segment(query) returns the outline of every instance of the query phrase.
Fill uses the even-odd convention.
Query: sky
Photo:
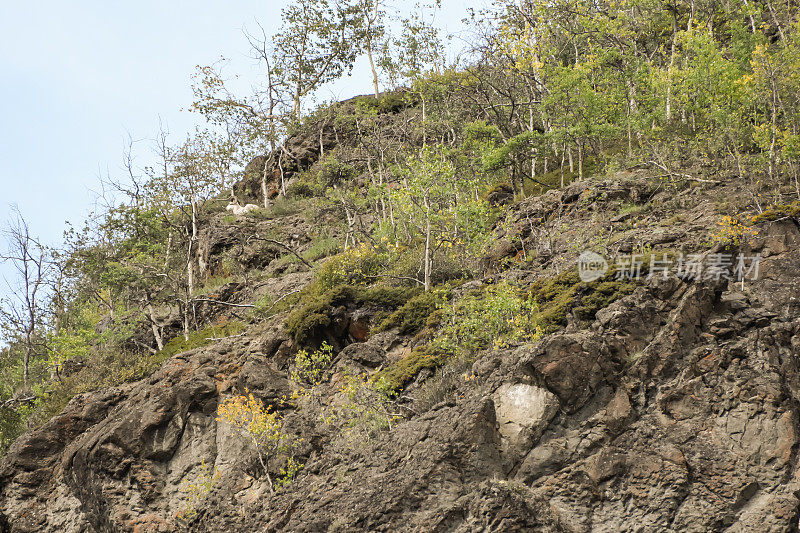
[[[131,2],[45,0],[33,2],[2,2],[0,9],[0,227],[4,227],[15,204],[30,224],[32,233],[51,245],[59,245],[67,219],[78,227],[93,207],[100,175],[122,176],[122,154],[129,136],[138,143],[139,164],[147,163],[147,140],[153,138],[161,119],[168,127],[174,140],[180,138],[198,122],[199,116],[182,110],[192,104],[191,78],[196,66],[212,64],[222,56],[230,59],[231,74],[238,74],[245,86],[263,74],[251,58],[241,28],[254,27],[257,19],[269,34],[278,29],[280,9],[289,3],[283,0],[192,0],[138,0]],[[321,97],[341,99],[370,92],[371,83],[363,60],[350,78],[325,88]],[[457,31],[468,6],[480,2],[445,0],[437,24],[446,31]],[[0,264],[0,276],[8,278],[9,269]],[[0,295],[7,291],[6,282],[0,283]]]

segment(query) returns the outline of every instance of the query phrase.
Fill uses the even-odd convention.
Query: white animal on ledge
[[[231,211],[235,216],[239,216],[244,215],[251,212],[259,209],[259,206],[255,204],[247,204],[244,206],[239,205],[238,203],[232,200],[225,209]]]

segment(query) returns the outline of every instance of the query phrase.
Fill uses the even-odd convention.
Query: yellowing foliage
[[[753,237],[757,235],[758,231],[749,226],[747,226],[734,216],[725,215],[718,223],[718,228],[713,237],[714,242],[725,245],[738,246],[749,241]]]
[[[188,496],[184,509],[176,514],[175,518],[181,522],[189,520],[197,514],[196,506],[200,502],[209,494],[221,475],[221,472],[218,467],[213,469],[202,460],[200,473],[194,481],[185,480],[181,486],[181,491]]]
[[[291,459],[291,452],[293,448],[292,438],[284,430],[282,420],[278,413],[271,411],[270,407],[266,407],[247,390],[247,395],[237,396],[226,400],[217,408],[218,420],[232,425],[255,446],[263,470],[272,490],[273,484],[268,469],[268,462],[270,458],[283,454],[289,454]]]

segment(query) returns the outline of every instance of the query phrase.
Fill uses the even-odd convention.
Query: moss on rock
[[[419,372],[426,368],[434,369],[446,363],[452,354],[444,350],[432,348],[429,344],[415,349],[407,356],[397,361],[388,367],[375,373],[372,379],[377,380],[383,379],[387,385],[391,390],[400,390],[416,377]]]
[[[416,288],[394,287],[385,286],[367,287],[348,285],[338,285],[328,290],[324,290],[319,284],[315,283],[303,290],[300,299],[302,305],[293,311],[287,319],[286,324],[287,330],[297,345],[302,346],[307,346],[314,343],[323,334],[325,329],[331,325],[332,317],[332,310],[336,307],[350,303],[355,304],[372,304],[393,309],[400,307],[420,291]]]
[[[759,215],[753,217],[752,222],[756,223],[768,221],[774,221],[783,218],[789,217],[794,218],[800,218],[800,201],[789,204],[777,205],[769,208]]]
[[[438,298],[435,292],[424,292],[412,298],[378,324],[374,330],[375,333],[398,327],[401,334],[413,334],[418,332],[423,329],[428,321],[429,317],[435,313]]]

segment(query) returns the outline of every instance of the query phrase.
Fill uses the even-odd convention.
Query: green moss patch
[[[384,379],[385,381],[392,390],[400,390],[416,377],[419,372],[427,368],[432,369],[438,368],[447,362],[453,354],[446,351],[433,349],[428,346],[424,346],[414,349],[412,353],[396,362],[386,368],[375,373],[372,379],[377,380]]]
[[[567,318],[572,312],[579,320],[589,322],[594,320],[597,312],[623,297],[632,293],[638,284],[636,280],[616,279],[616,273],[611,271],[602,278],[587,284],[580,280],[577,269],[571,269],[557,276],[540,280],[534,283],[531,288],[531,294],[539,305],[539,311],[535,319],[542,328],[544,333],[551,333],[567,325]],[[637,260],[641,265],[639,270],[640,278],[644,279],[649,273],[652,259],[662,260],[665,255],[667,259],[674,261],[677,253],[670,251],[660,251],[637,255]]]
[[[779,219],[788,217],[795,218],[800,218],[800,201],[797,201],[791,204],[788,204],[772,206],[762,213],[752,218],[752,222],[755,223],[767,221],[774,221]]]
[[[596,312],[606,307],[615,301],[633,292],[636,286],[635,281],[617,280],[609,276],[590,283],[585,283],[581,281],[576,270],[570,270],[559,275],[554,278],[538,281],[532,286],[531,293],[539,305],[539,311],[536,316],[535,321],[541,326],[544,333],[552,333],[567,325],[567,318],[571,312],[581,321],[590,321],[594,320]]]
[[[346,285],[339,285],[323,292],[319,284],[315,283],[304,289],[299,301],[303,304],[293,311],[287,319],[286,324],[287,330],[297,345],[302,346],[308,346],[320,338],[326,328],[330,326],[332,318],[330,313],[334,308],[348,303],[359,304],[373,304],[392,309],[398,308],[421,291],[417,288],[389,287],[385,286],[369,287]]]
[[[375,333],[387,330],[395,327],[399,328],[400,334],[415,334],[423,329],[431,316],[436,312],[437,303],[439,298],[435,292],[430,291],[421,293],[409,300],[386,318],[379,323],[373,331]]]

